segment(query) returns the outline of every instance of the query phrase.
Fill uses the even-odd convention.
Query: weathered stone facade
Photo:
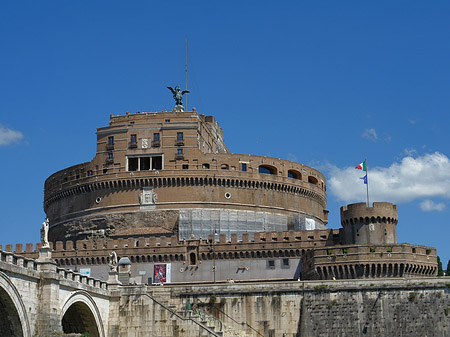
[[[50,242],[91,238],[164,235],[177,233],[178,217],[170,212],[186,209],[217,209],[268,213],[288,217],[285,230],[294,228],[300,217],[309,217],[322,229],[327,222],[326,197],[326,184],[324,176],[316,170],[304,165],[281,159],[250,155],[229,153],[224,143],[222,131],[214,117],[201,115],[196,112],[174,111],[170,112],[130,114],[123,116],[111,116],[110,125],[97,130],[97,152],[92,161],[65,169],[50,176],[45,183],[44,209],[50,221]],[[221,230],[212,220],[209,225],[211,234],[215,231],[220,234]],[[132,216],[131,213],[145,213],[149,214]],[[237,222],[242,226],[242,222],[238,217]],[[262,231],[257,227],[252,231]],[[121,217],[126,219],[124,226]]]
[[[200,336],[249,336],[289,337],[308,336],[446,336],[450,335],[450,278],[378,279],[327,281],[294,281],[199,284],[174,284],[163,286],[124,286],[117,284],[116,272],[111,272],[108,284],[55,266],[47,251],[37,260],[29,259],[12,253],[0,251],[0,308],[6,314],[0,317],[1,336],[77,336],[88,331],[90,336],[125,336],[129,337],[152,336],[158,337],[171,336],[189,337]]]

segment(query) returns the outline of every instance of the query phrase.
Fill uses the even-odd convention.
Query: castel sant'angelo
[[[325,175],[311,167],[291,161],[255,155],[230,153],[225,144],[223,132],[215,118],[198,113],[195,108],[186,112],[178,99],[176,107],[169,111],[140,113],[110,116],[109,126],[97,128],[96,156],[90,161],[53,173],[45,182],[44,208],[50,225],[48,234],[53,258],[60,267],[83,272],[100,279],[108,279],[108,262],[111,252],[118,255],[121,282],[142,283],[177,282],[210,282],[279,279],[341,279],[432,276],[437,274],[436,249],[428,247],[396,243],[397,206],[386,202],[377,202],[369,207],[364,202],[341,207],[341,230],[329,229]],[[17,244],[15,252],[30,257],[38,256],[31,243],[24,248]]]

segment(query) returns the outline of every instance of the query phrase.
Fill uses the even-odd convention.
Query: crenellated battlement
[[[176,236],[143,238],[144,237],[132,238],[107,239],[96,241],[86,240],[50,242],[50,247],[54,253],[62,252],[67,253],[75,252],[80,253],[84,251],[102,251],[106,254],[112,250],[131,249],[170,248],[185,247],[192,246],[193,242],[200,246],[210,246],[215,235],[209,235],[208,239],[179,241]],[[242,240],[238,240],[238,234],[232,234],[228,241],[225,234],[216,235],[216,246],[225,249],[232,250],[239,249],[232,247],[236,245],[241,246],[252,244],[263,244],[267,245],[288,244],[293,243],[311,245],[311,243],[326,242],[337,242],[339,239],[339,230],[333,229],[328,229],[324,230],[305,230],[282,232],[266,232],[254,233],[254,239],[250,241],[249,233],[242,233]],[[5,244],[5,252],[17,254],[26,253],[37,253],[42,246],[42,243],[25,243],[25,251],[22,244],[16,244],[13,251],[14,245],[10,244]],[[3,247],[0,244],[0,251]]]
[[[437,276],[436,249],[424,246],[405,244],[386,244],[382,245],[378,244],[372,245],[349,245],[320,248],[308,251],[303,254],[303,276],[307,279],[315,279],[330,280],[334,278],[339,279],[344,279],[388,277],[424,277]]]
[[[366,203],[360,203],[350,204],[346,206],[342,206],[340,210],[341,214],[341,222],[342,226],[359,223],[362,224],[372,222],[372,223],[376,222],[381,223],[381,222],[394,223],[396,224],[398,222],[398,218],[397,205],[387,202],[374,202],[373,205],[368,207]]]

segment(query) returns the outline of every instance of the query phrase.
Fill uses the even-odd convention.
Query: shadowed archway
[[[24,305],[21,297],[19,293],[8,277],[5,273],[0,272],[0,335],[6,337],[26,337],[31,336],[29,324]]]
[[[66,333],[89,333],[89,337],[99,337],[98,330],[95,319],[93,315],[88,306],[84,303],[80,302],[76,302],[70,306],[64,315],[62,320],[63,332]]]
[[[89,337],[103,337],[105,336],[102,322],[99,311],[94,301],[90,295],[82,291],[79,291],[71,296],[64,306],[62,313],[62,327],[64,333],[88,333]]]
[[[23,336],[23,334],[19,316],[17,311],[12,300],[9,296],[4,289],[0,288],[0,327],[1,335],[6,337],[19,336]]]

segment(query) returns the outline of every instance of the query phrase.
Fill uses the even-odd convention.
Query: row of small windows
[[[318,278],[324,280],[330,280],[334,278],[341,279],[348,279],[370,277],[372,278],[377,277],[403,277],[410,274],[419,275],[435,275],[436,271],[436,267],[430,266],[403,264],[362,264],[360,265],[341,265],[317,267],[316,270]]]
[[[135,134],[131,134],[130,137],[130,143],[135,144],[137,143],[137,135]],[[155,142],[159,142],[160,140],[160,133],[153,133],[153,141]],[[184,137],[183,132],[177,132],[177,141],[183,141],[184,139]],[[108,144],[109,146],[113,146],[114,144],[114,136],[109,136],[108,139]]]
[[[268,165],[260,165],[258,168],[258,173],[263,174],[277,175],[278,171],[276,167]],[[302,180],[302,174],[295,170],[288,170],[288,177],[294,179]],[[129,161],[129,167],[135,168],[137,169],[129,169],[129,171],[148,170],[152,170],[149,168],[145,168],[148,166],[143,165],[144,169],[138,169],[139,164],[138,166],[135,162],[133,158],[131,166]],[[184,136],[183,132],[177,132],[177,145],[180,145],[184,140]],[[318,186],[318,179],[312,176],[308,176],[308,182]],[[153,133],[153,142],[159,143],[160,139],[160,133]],[[137,144],[137,134],[131,134],[130,144]],[[114,136],[110,136],[108,139],[108,146],[114,146]],[[184,156],[184,150],[181,148],[177,148],[177,156]],[[247,163],[241,163],[241,171],[246,172],[247,170]],[[229,170],[229,164],[221,164],[221,170]],[[108,161],[113,161],[114,159],[112,152],[108,152]],[[204,163],[202,166],[203,169],[210,169],[210,164]],[[183,169],[187,169],[186,165],[184,165]],[[152,168],[156,170],[163,168]]]
[[[139,157],[128,157],[128,171],[141,171],[158,170],[162,170],[163,166],[163,163],[162,156],[141,156]]]
[[[285,257],[300,257],[305,250],[300,250],[295,250],[262,251],[228,252],[219,252],[215,253],[211,252],[198,254],[201,260],[212,260],[252,258],[262,258]],[[167,254],[161,255],[156,255],[129,256],[132,263],[147,262],[180,262],[185,260],[184,254]],[[56,259],[58,266],[73,265],[103,265],[108,263],[107,257],[79,257],[75,258]],[[190,257],[190,264],[196,264],[196,255],[194,259]],[[289,265],[289,261],[283,261],[285,266]]]

